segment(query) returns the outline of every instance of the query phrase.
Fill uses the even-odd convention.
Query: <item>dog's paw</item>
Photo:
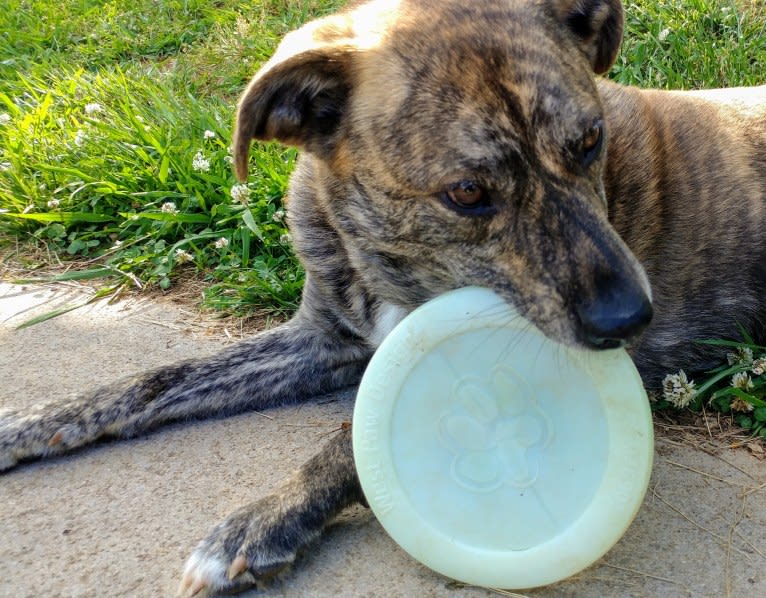
[[[8,409],[0,410],[0,472],[3,472],[16,466],[26,455],[28,451],[24,441],[22,422],[16,414]]]
[[[189,558],[185,567],[178,593],[179,598],[205,598],[223,593],[228,594],[259,586],[259,579],[247,569],[246,557],[235,557],[232,561],[230,555],[220,554],[207,550],[200,546]]]
[[[307,529],[303,520],[284,513],[284,500],[276,496],[271,496],[237,511],[213,529],[209,536],[200,543],[187,561],[178,592],[181,598],[196,598],[240,591],[252,587],[262,587],[287,570],[294,562],[299,550],[316,537],[320,531]]]
[[[59,424],[56,418],[46,419],[41,409],[37,408],[25,413],[4,409],[0,410],[0,472],[4,472],[27,460],[60,454],[69,449],[72,444],[73,431],[66,426]]]

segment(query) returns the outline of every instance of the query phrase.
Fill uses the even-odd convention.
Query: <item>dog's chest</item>
[[[388,303],[382,303],[376,312],[371,332],[368,338],[371,345],[376,348],[382,343],[385,338],[394,328],[408,313],[407,309]]]

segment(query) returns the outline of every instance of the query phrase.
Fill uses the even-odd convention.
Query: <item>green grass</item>
[[[39,256],[55,256],[78,270],[67,278],[105,276],[105,291],[127,285],[170,287],[182,268],[194,268],[209,281],[206,304],[240,314],[255,306],[290,312],[296,304],[304,276],[290,248],[282,218],[282,199],[296,151],[262,144],[253,153],[247,205],[233,199],[230,191],[236,182],[231,172],[228,148],[236,95],[289,29],[338,5],[337,1],[300,0],[251,3],[231,0],[149,1],[145,2],[69,0],[63,2],[6,0],[0,20],[0,86],[0,111],[6,124],[0,125],[0,245],[21,249],[15,257],[31,271],[49,264]]]
[[[621,54],[610,74],[611,78],[622,83],[655,88],[688,89],[766,84],[766,3],[760,0],[628,0],[624,2],[626,32]]]
[[[0,0],[0,114],[5,114],[0,129],[0,246],[32,272],[64,261],[71,277],[103,277],[105,293],[125,285],[171,287],[181,271],[192,269],[208,281],[205,305],[242,314],[254,307],[290,312],[298,302],[303,274],[291,251],[281,217],[282,199],[296,153],[273,145],[259,145],[253,152],[248,205],[235,201],[230,194],[235,182],[229,165],[228,147],[235,101],[241,89],[287,31],[342,4],[337,0],[184,0]],[[685,88],[756,83],[766,76],[766,9],[759,1],[698,0],[658,1],[627,1],[625,47],[610,76],[621,82],[645,86]]]

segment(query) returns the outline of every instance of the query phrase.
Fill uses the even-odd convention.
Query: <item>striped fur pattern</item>
[[[253,139],[275,139],[303,150],[290,186],[288,211],[295,248],[308,274],[301,307],[292,322],[253,337],[211,359],[176,363],[66,401],[44,404],[32,411],[0,413],[0,468],[76,449],[103,437],[130,437],[173,420],[227,414],[305,399],[356,383],[373,351],[397,321],[420,304],[448,290],[467,285],[492,287],[556,341],[595,349],[627,343],[647,385],[656,386],[667,371],[703,369],[716,356],[692,343],[694,339],[733,335],[737,322],[764,340],[766,265],[766,87],[702,93],[653,92],[621,87],[593,77],[613,64],[623,31],[620,0],[370,0],[310,24],[287,36],[273,58],[256,74],[240,100],[234,143],[236,169],[241,180],[247,176],[248,150]],[[364,499],[354,469],[349,430],[343,430],[318,455],[264,499],[244,507],[216,526],[189,557],[179,591],[181,596],[201,596],[258,585],[285,570],[337,512]]]

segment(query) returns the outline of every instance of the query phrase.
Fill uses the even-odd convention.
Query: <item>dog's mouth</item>
[[[567,345],[594,350],[603,350],[628,347],[635,342],[650,324],[654,311],[648,284],[643,277],[613,277],[598,280],[587,292],[580,287],[577,292],[565,294],[543,287],[520,289],[512,285],[502,285],[495,290],[546,335],[553,340]]]
[[[541,311],[534,308],[528,311],[522,309],[522,313],[551,339],[564,344],[598,351],[618,348],[629,347],[638,339],[650,323],[653,316],[653,307],[651,301],[644,295],[629,298],[609,297],[605,300],[592,302],[581,302],[565,313],[551,314],[541,317]]]

